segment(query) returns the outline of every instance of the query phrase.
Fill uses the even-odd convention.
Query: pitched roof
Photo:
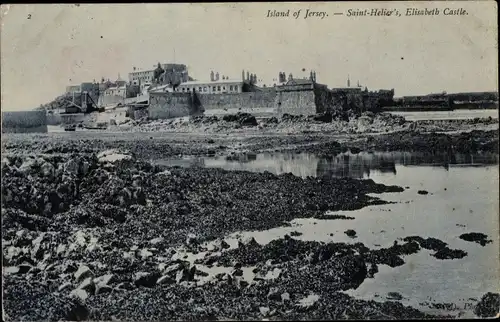
[[[226,79],[227,80],[209,81],[189,81],[181,83],[180,85],[188,85],[186,86],[193,85],[209,85],[226,84],[243,83],[243,81],[238,79],[234,79],[230,80]]]
[[[291,79],[293,80],[289,80],[285,85],[297,85],[308,84],[312,84],[313,82],[309,79]]]

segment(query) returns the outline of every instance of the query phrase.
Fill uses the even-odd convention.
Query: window
[[[221,91],[221,86],[217,86],[217,91]]]
[[[203,90],[205,92],[207,92],[207,87],[205,86]]]
[[[231,92],[232,90],[233,92],[233,86],[231,84],[229,88]]]
[[[215,92],[216,91],[216,87],[214,85],[213,87],[213,91]]]
[[[226,90],[226,87],[224,85],[223,90]]]
[[[199,92],[203,91],[202,90],[202,87],[199,87]]]

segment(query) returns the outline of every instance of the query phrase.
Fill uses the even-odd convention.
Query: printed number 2
[[[31,19],[31,14],[28,14],[28,15],[27,19]]]

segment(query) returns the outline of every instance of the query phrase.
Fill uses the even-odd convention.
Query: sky
[[[358,83],[371,89],[395,89],[395,96],[441,92],[480,91],[498,91],[497,69],[498,57],[496,1],[466,2],[362,2],[298,3],[108,4],[35,4],[1,5],[0,49],[1,55],[1,110],[28,110],[50,101],[64,92],[67,85],[106,78],[115,80],[119,75],[126,80],[133,67],[150,69],[159,62],[166,63],[173,62],[186,64],[192,78],[208,81],[211,70],[230,77],[240,79],[242,70],[253,72],[266,83],[271,84],[281,70],[296,77],[306,76],[302,69],[316,71],[317,81],[332,87],[344,87],[349,74],[352,86]],[[402,17],[347,17],[348,9],[396,9],[402,13]],[[403,16],[409,7],[441,10],[440,16]],[[465,16],[446,16],[442,14],[445,8],[463,8],[469,14]],[[290,17],[268,18],[268,10],[290,11]],[[329,17],[304,17],[306,9],[327,13]],[[302,9],[298,19],[293,18],[293,12]]]

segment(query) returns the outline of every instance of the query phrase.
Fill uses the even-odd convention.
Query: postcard
[[[499,201],[498,40],[497,2],[491,1],[348,1],[322,2],[71,4],[1,4],[1,161],[3,320],[135,320],[297,320],[483,318],[499,317]]]

